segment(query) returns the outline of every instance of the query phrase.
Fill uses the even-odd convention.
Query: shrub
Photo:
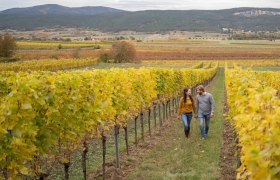
[[[14,38],[10,35],[8,34],[6,34],[3,36],[0,35],[0,57],[3,57],[8,58],[12,57],[16,49],[16,42],[15,38]]]
[[[115,63],[120,63],[135,62],[137,61],[136,56],[136,51],[133,45],[130,43],[123,41],[119,42],[117,42],[112,45],[111,52],[112,58],[113,58]]]

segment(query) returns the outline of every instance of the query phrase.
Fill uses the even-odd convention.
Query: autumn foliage
[[[136,51],[134,46],[130,43],[125,41],[120,41],[122,42],[117,42],[112,44],[112,47],[109,52],[105,51],[100,54],[99,60],[103,62],[124,63],[128,63],[137,62],[136,55]]]

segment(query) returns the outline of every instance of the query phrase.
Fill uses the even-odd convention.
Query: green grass
[[[143,67],[148,68],[189,68],[192,66],[188,65],[176,65],[168,64],[164,65],[160,64],[144,64],[138,63],[140,64],[132,63],[99,63],[92,66],[88,67],[85,68],[88,69],[94,68],[98,69],[102,69],[119,68],[139,68]],[[84,67],[80,68],[75,68],[78,69],[85,69]]]
[[[253,67],[253,70],[258,71],[280,71],[280,66],[276,66],[272,67]]]
[[[199,128],[199,124],[196,119],[192,119],[191,128],[191,134],[189,139],[184,138],[183,127],[181,121],[176,122],[174,126],[169,129],[167,134],[162,138],[162,142],[158,145],[146,156],[141,164],[128,175],[128,179],[217,179],[220,174],[219,167],[221,142],[222,138],[223,120],[224,87],[224,71],[221,69],[216,78],[210,86],[206,90],[211,93],[212,93],[216,102],[216,109],[215,117],[211,120],[209,133],[206,140],[201,140]]]
[[[247,66],[243,66],[242,69],[252,68],[252,70],[257,71],[280,71],[280,66],[252,66],[254,67]]]

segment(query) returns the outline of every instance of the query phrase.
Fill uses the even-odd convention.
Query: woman
[[[185,136],[188,138],[190,130],[190,125],[193,114],[194,111],[195,113],[195,103],[191,93],[191,89],[187,88],[185,88],[183,92],[183,97],[181,97],[179,105],[178,116],[178,120],[182,120],[184,127]]]

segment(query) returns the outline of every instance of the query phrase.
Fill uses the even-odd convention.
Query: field
[[[280,59],[280,42],[260,41],[252,41],[216,40],[172,40],[168,41],[166,40],[160,41],[151,40],[142,42],[130,41],[136,48],[137,54],[137,58],[141,60],[204,60],[245,59]],[[88,57],[95,58],[99,56],[100,51],[108,51],[112,44],[112,41],[95,41],[91,42],[77,42],[75,43],[71,42],[67,43],[63,42],[19,42],[19,47],[18,56],[23,59],[35,59],[58,58],[65,58]],[[102,49],[96,49],[97,44]],[[58,48],[59,44],[61,44],[62,48]]]
[[[280,125],[278,119],[280,119],[280,46],[280,42],[262,41],[204,40],[162,40],[130,41],[136,48],[139,63],[101,63],[97,61],[100,52],[109,51],[113,41],[83,42],[18,42],[18,50],[16,54],[19,61],[0,64],[0,179],[204,179],[280,179],[280,173]],[[182,122],[176,118],[182,90],[186,87],[190,87],[194,96],[197,84],[203,84],[215,99],[215,111],[206,140],[201,139],[198,120],[193,117],[191,123],[190,137],[186,139]],[[61,43],[62,48],[58,48]]]

